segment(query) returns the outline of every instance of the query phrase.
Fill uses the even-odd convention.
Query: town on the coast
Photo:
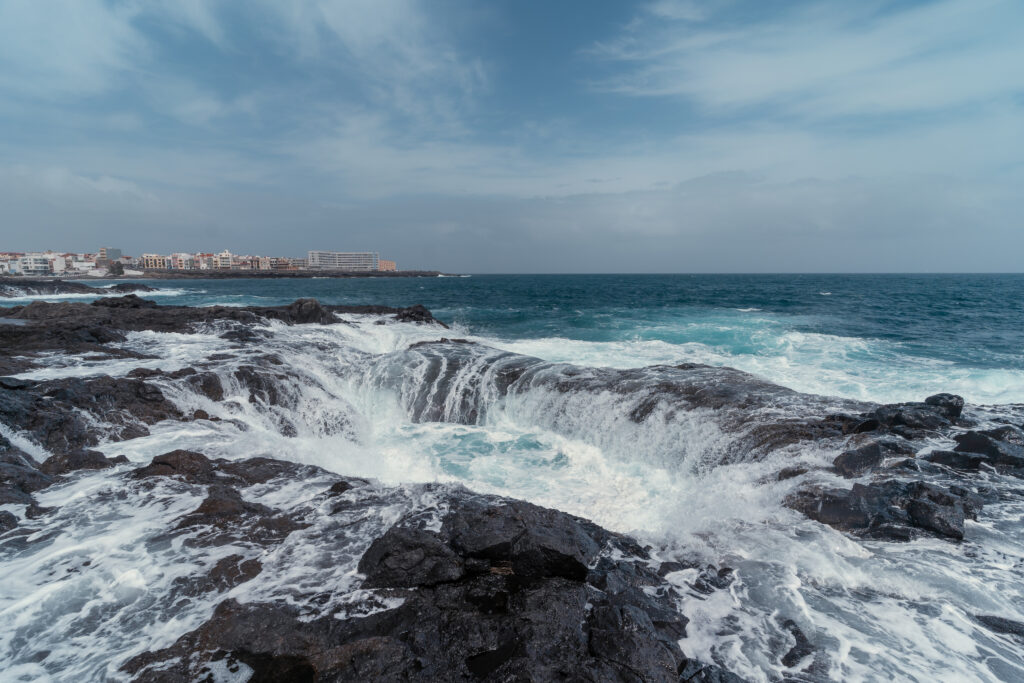
[[[79,253],[48,251],[38,252],[0,252],[0,275],[75,277],[89,276],[102,277],[114,275],[139,276],[147,273],[197,271],[333,271],[356,272],[394,272],[398,270],[395,261],[380,258],[379,252],[349,252],[310,250],[304,258],[234,254],[228,249],[215,254],[206,252],[161,254],[145,253],[137,257],[124,254],[120,248],[101,247],[94,253]]]

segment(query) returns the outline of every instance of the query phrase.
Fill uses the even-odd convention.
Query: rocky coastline
[[[143,464],[101,454],[95,446],[144,436],[161,423],[214,421],[205,410],[185,411],[166,394],[166,385],[186,387],[216,403],[225,397],[221,379],[210,364],[171,371],[140,367],[120,377],[101,375],[39,380],[13,376],[46,366],[57,355],[153,360],[120,345],[132,331],[183,332],[213,327],[239,348],[258,347],[265,338],[264,324],[319,325],[343,323],[345,314],[378,315],[381,323],[410,322],[436,327],[439,339],[408,350],[436,366],[436,388],[413,403],[416,421],[480,420],[473,387],[443,379],[464,363],[490,363],[489,390],[510,393],[527,386],[565,393],[646,392],[629,417],[639,425],[668,410],[735,411],[736,447],[753,454],[801,443],[840,450],[828,474],[850,480],[850,487],[822,486],[804,466],[779,470],[778,481],[800,481],[786,504],[807,517],[856,538],[897,544],[928,536],[957,544],[969,533],[967,525],[1002,495],[978,476],[988,471],[1024,478],[1024,430],[1010,420],[997,428],[981,428],[965,413],[963,398],[943,393],[915,403],[887,405],[823,401],[823,414],[751,423],[745,416],[789,400],[796,393],[733,370],[690,364],[644,370],[553,371],[533,358],[492,352],[473,343],[444,337],[446,327],[424,307],[327,306],[308,298],[280,307],[166,307],[131,294],[86,303],[42,303],[0,309],[0,505],[16,511],[0,511],[0,553],[11,555],[40,539],[36,522],[62,513],[38,500],[47,490],[101,471],[121,495],[202,501],[170,521],[159,543],[232,550],[175,583],[175,600],[213,599],[241,586],[260,586],[267,556],[284,552],[298,538],[327,563],[347,557],[359,570],[352,586],[303,584],[287,597],[221,598],[204,623],[184,630],[170,646],[133,653],[115,666],[117,676],[142,681],[218,680],[218,673],[249,674],[252,681],[443,680],[740,681],[717,664],[691,658],[678,643],[688,633],[681,590],[703,595],[730,590],[732,569],[696,562],[661,563],[649,547],[578,517],[525,502],[436,485],[421,485],[413,493],[266,456],[230,461],[187,450],[168,451]],[[279,357],[268,354],[234,372],[254,403],[281,404],[291,375]],[[789,624],[790,641],[778,653],[785,665],[810,681],[820,666],[814,647],[794,622]],[[261,501],[261,492],[300,480],[319,492],[287,508]],[[435,515],[406,509],[375,525],[365,522],[408,495],[432,498]],[[987,614],[976,618],[994,632],[1024,631],[1024,625]],[[40,462],[26,450],[28,441],[50,455]],[[938,437],[956,444],[947,450],[928,447]],[[25,646],[24,658],[47,658]]]

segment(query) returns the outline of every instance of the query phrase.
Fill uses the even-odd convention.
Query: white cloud
[[[145,41],[132,25],[135,9],[126,5],[111,6],[99,0],[54,0],[46,3],[29,0],[1,0],[0,5],[0,89],[47,99],[90,94],[104,91],[114,86],[125,73],[132,70],[139,52],[145,50]]]
[[[903,9],[887,9],[884,3],[815,3],[793,11],[777,10],[765,18],[741,25],[671,21],[670,3],[657,2],[649,18],[637,20],[617,40],[597,46],[592,52],[622,66],[622,73],[597,84],[600,89],[633,96],[682,96],[714,112],[757,107],[762,111],[780,113],[806,120],[838,117],[933,111],[1009,98],[1024,88],[1024,71],[1017,66],[1024,62],[1024,7],[1013,0],[943,0]]]

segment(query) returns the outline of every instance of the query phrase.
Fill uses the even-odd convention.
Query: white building
[[[231,269],[235,259],[235,257],[229,250],[225,250],[220,253],[213,256],[213,267],[216,269]]]
[[[28,253],[18,259],[18,268],[20,273],[24,275],[47,275],[52,274],[51,255],[43,253]]]
[[[379,264],[379,254],[375,252],[345,252],[323,251],[309,251],[307,260],[308,268],[313,269],[351,271],[377,271]]]

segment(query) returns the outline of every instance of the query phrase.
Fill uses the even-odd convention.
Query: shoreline
[[[370,272],[356,271],[237,271],[144,271],[142,275],[99,276],[81,275],[8,275],[0,276],[0,284],[23,282],[29,280],[78,281],[136,280],[211,279],[307,279],[326,278],[335,279],[368,278],[462,277],[462,274],[452,274],[439,271],[374,271]]]

